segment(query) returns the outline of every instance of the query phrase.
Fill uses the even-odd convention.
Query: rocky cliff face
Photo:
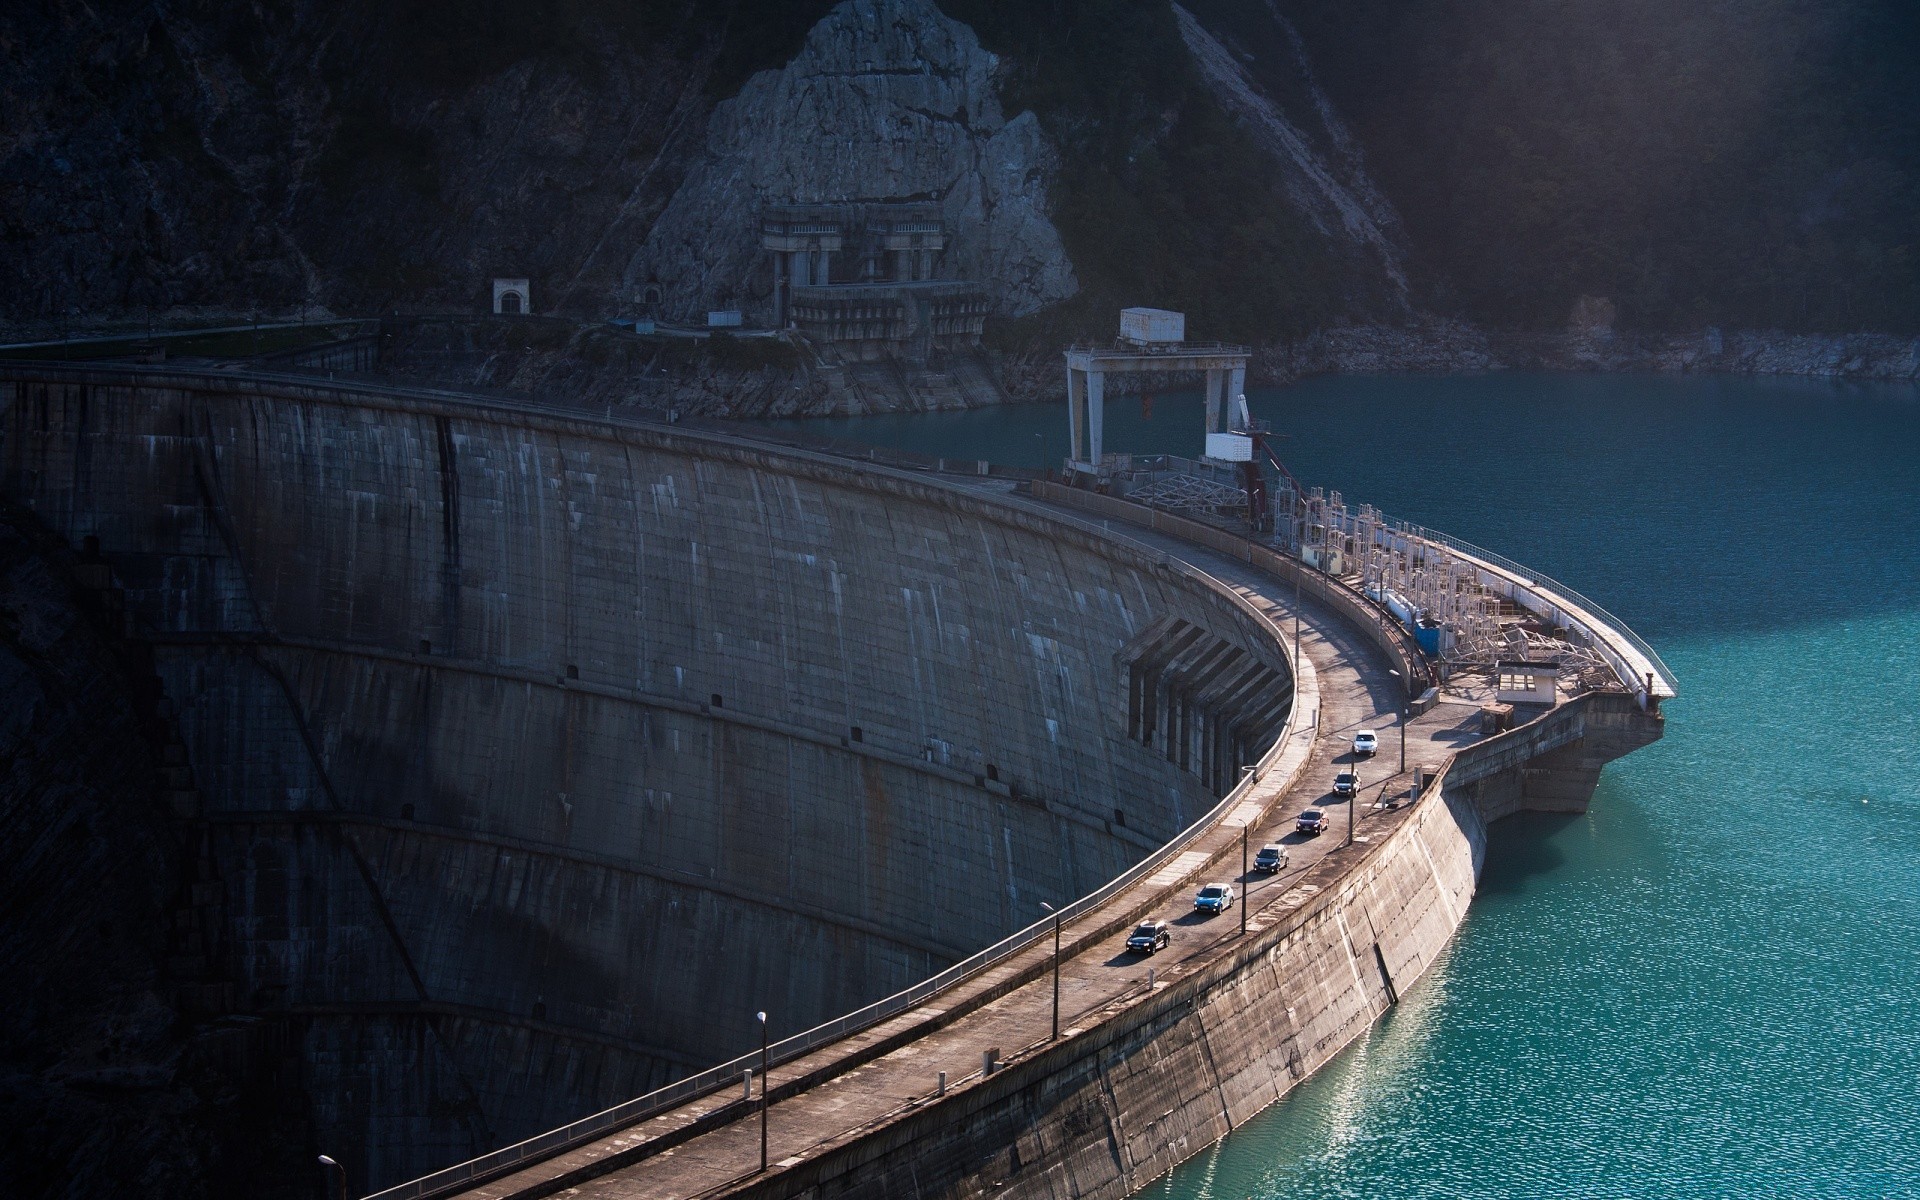
[[[781,70],[757,73],[734,98],[717,106],[708,125],[705,149],[625,270],[623,287],[631,297],[656,284],[668,313],[694,314],[717,302],[734,301],[764,320],[774,281],[768,253],[760,248],[759,215],[764,205],[938,199],[950,234],[942,276],[985,281],[1003,314],[1019,316],[1071,296],[1077,288],[1073,268],[1048,215],[1046,181],[1059,164],[1031,112],[1006,119],[995,91],[996,60],[968,28],[944,15],[928,0],[846,0],[813,28],[801,53]]]
[[[304,304],[360,313],[403,306],[469,312],[486,301],[492,275],[531,276],[537,307],[605,310],[624,260],[672,193],[685,152],[700,146],[715,63],[727,44],[716,30],[733,6],[667,0],[546,5],[428,0],[393,7],[366,0],[257,6],[176,5],[146,0],[104,0],[88,6],[25,3],[0,9],[0,265],[17,283],[0,294],[0,323],[29,332],[84,318],[294,311]]]
[[[494,274],[531,277],[535,310],[588,318],[628,305],[655,276],[674,307],[764,296],[770,279],[750,226],[761,201],[937,195],[956,234],[947,272],[989,281],[1005,314],[1051,313],[1020,335],[1047,342],[1105,332],[1118,303],[1182,306],[1210,333],[1263,341],[1341,325],[1404,321],[1422,308],[1495,327],[1549,330],[1577,295],[1611,295],[1625,328],[1911,329],[1914,154],[1908,124],[1912,30],[1892,0],[1768,0],[1769,22],[1712,11],[1605,18],[1573,8],[1534,22],[1410,0],[1364,0],[1348,6],[1184,0],[1182,4],[933,0],[348,0],[224,6],[152,0],[27,1],[0,8],[0,271],[0,333],[44,334],[77,322],[300,310],[475,312]],[[1747,68],[1781,54],[1806,59],[1780,77]],[[1582,81],[1541,94],[1539,79]]]

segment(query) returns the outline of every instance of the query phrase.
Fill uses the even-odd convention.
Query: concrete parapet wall
[[[726,1194],[753,1198],[1012,1197],[1058,1200],[1125,1196],[1202,1149],[1287,1092],[1359,1035],[1432,967],[1467,912],[1485,856],[1487,824],[1521,809],[1583,810],[1602,765],[1660,737],[1662,718],[1629,692],[1595,692],[1532,714],[1522,725],[1453,753],[1406,819],[1376,844],[1335,852],[1312,867],[1275,906],[1261,911],[1245,943],[1101,1017],[1087,1029],[856,1138],[760,1180],[743,1181]]]
[[[1302,878],[1245,943],[1188,977],[1164,983],[1122,1013],[845,1146],[728,1193],[754,1197],[1006,1196],[1074,1200],[1125,1196],[1210,1144],[1292,1089],[1382,1015],[1438,959],[1467,910],[1485,854],[1485,825],[1472,798],[1451,787],[1429,792],[1406,822],[1381,843],[1332,854]]]
[[[388,1183],[552,1125],[747,1048],[761,1007],[788,1033],[890,992],[1113,876],[1213,804],[1200,774],[1129,738],[1122,646],[1170,616],[1285,672],[1268,631],[1231,599],[1116,543],[958,489],[728,439],[433,397],[161,371],[59,371],[0,371],[0,466],[6,491],[75,545],[97,538],[176,709],[231,917],[220,955],[246,1007],[303,1021],[306,1081],[330,1148],[348,1145],[354,1179]]]

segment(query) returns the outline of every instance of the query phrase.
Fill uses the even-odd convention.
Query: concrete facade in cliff
[[[943,278],[981,281],[1006,315],[1023,315],[1075,294],[1074,271],[1048,214],[1046,180],[1057,161],[1031,112],[1005,117],[994,90],[995,61],[969,28],[942,15],[930,0],[846,0],[815,27],[800,54],[782,70],[755,74],[736,97],[717,106],[709,123],[706,147],[626,268],[624,290],[635,298],[657,284],[665,313],[686,315],[729,300],[760,321],[773,319],[774,274],[760,247],[760,212],[770,205],[936,200],[949,232]]]
[[[286,1024],[320,1139],[362,1181],[390,1183],[574,1118],[746,1049],[760,1008],[791,1033],[907,985],[1118,873],[1214,803],[1208,783],[1233,776],[1239,752],[1199,713],[1178,754],[1130,739],[1123,649],[1173,616],[1233,657],[1280,661],[1247,614],[1132,550],[910,478],[693,435],[449,401],[212,377],[59,374],[9,384],[0,432],[5,490],[71,543],[95,537],[177,716],[193,782],[177,803],[207,849],[223,895],[225,935],[209,950],[242,1010]]]

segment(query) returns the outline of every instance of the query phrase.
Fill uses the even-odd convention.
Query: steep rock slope
[[[1390,285],[1395,309],[1410,309],[1399,218],[1368,175],[1357,146],[1315,79],[1296,30],[1268,5],[1275,30],[1283,36],[1298,82],[1310,103],[1306,115],[1314,120],[1331,153],[1324,156],[1233,52],[1184,6],[1173,4],[1181,38],[1202,78],[1243,130],[1282,167],[1286,200],[1349,258],[1356,273],[1381,274]]]
[[[969,28],[945,16],[928,0],[845,0],[813,29],[801,53],[781,70],[758,73],[735,98],[718,105],[709,123],[706,149],[628,267],[624,278],[628,294],[657,281],[668,311],[692,312],[718,300],[736,300],[764,318],[773,282],[768,256],[759,246],[758,212],[763,205],[898,199],[939,199],[950,232],[946,276],[988,281],[1001,312],[1018,316],[1068,297],[1077,289],[1073,269],[1047,213],[1046,179],[1058,164],[1032,112],[1005,118],[994,85],[996,63]]]
[[[717,70],[764,53],[755,37],[780,39],[779,5],[757,4],[756,35],[730,25],[743,2],[573,0],[560,5],[428,0],[389,6],[371,0],[246,6],[110,0],[83,6],[28,2],[0,12],[0,266],[21,283],[0,294],[0,321],[19,327],[115,313],[136,319],[181,310],[239,313],[320,305],[357,313],[399,307],[470,310],[484,301],[490,275],[530,275],[539,308],[607,307],[627,248],[640,240],[677,183],[683,151],[699,147]]]
[[[1407,220],[1415,279],[1424,305],[1498,329],[1563,330],[1582,296],[1608,298],[1624,330],[1695,334],[1708,327],[1834,332],[1873,329],[1902,336],[1920,332],[1920,110],[1920,10],[1909,0],[1759,0],[1741,5],[1531,0],[1467,5],[1438,0],[1275,0],[1299,29],[1334,100],[1370,153],[1379,182]],[[1232,20],[1236,0],[1186,0],[1201,16]]]

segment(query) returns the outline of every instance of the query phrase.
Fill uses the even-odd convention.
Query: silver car
[[[1195,900],[1195,909],[1217,914],[1230,908],[1234,902],[1234,892],[1230,885],[1215,883],[1210,883],[1201,888]]]

